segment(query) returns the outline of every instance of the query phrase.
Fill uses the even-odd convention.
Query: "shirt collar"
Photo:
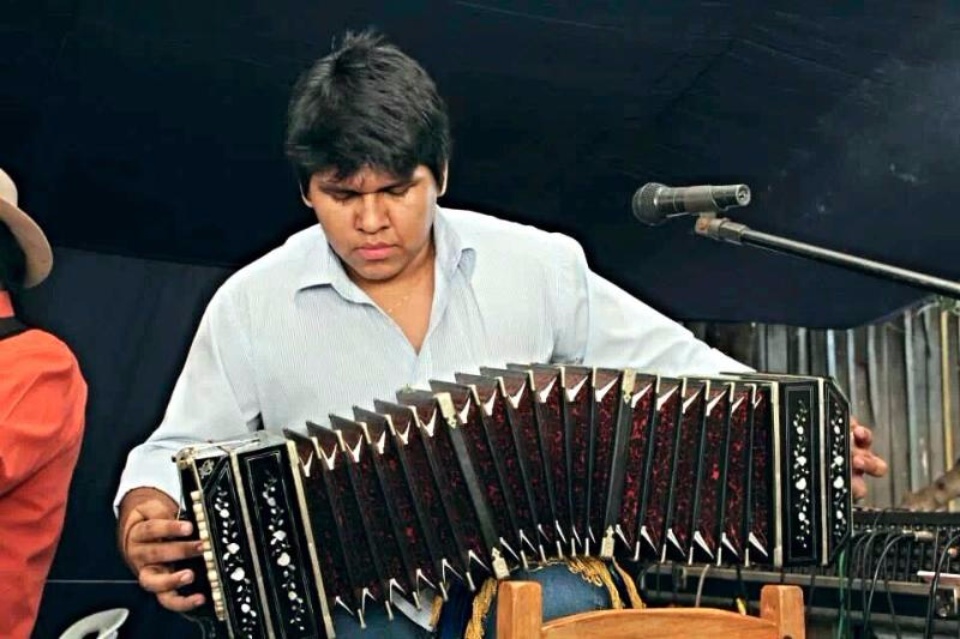
[[[439,272],[449,279],[457,269],[461,269],[469,280],[472,275],[475,262],[475,247],[471,241],[462,237],[456,230],[450,219],[451,213],[442,208],[438,207],[433,229],[437,252],[436,257],[439,268]]]
[[[297,284],[296,292],[315,287],[331,286],[343,297],[356,301],[362,301],[359,290],[348,277],[339,259],[328,243],[322,229],[318,225],[304,257],[303,265]],[[450,213],[438,206],[433,227],[438,272],[449,279],[457,269],[462,269],[468,280],[472,274],[475,261],[475,248],[471,242],[465,241],[453,226],[449,218]]]
[[[8,292],[0,290],[0,318],[10,317],[14,316],[14,311],[11,298]]]
[[[315,287],[324,286],[333,284],[333,279],[337,272],[343,273],[343,269],[327,241],[322,229],[318,223],[313,229],[303,257],[302,266],[297,284],[297,291]]]

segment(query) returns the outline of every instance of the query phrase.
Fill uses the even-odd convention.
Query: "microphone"
[[[652,226],[661,224],[669,218],[681,215],[718,212],[733,207],[745,206],[750,203],[751,195],[749,187],[743,184],[715,186],[710,185],[683,187],[670,187],[657,183],[648,183],[634,193],[632,201],[633,214],[639,221]]]

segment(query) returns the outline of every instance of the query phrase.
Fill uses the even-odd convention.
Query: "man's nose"
[[[360,201],[360,208],[358,212],[357,226],[361,230],[367,233],[374,233],[388,226],[389,226],[389,214],[387,204],[380,193],[368,193],[361,196]]]

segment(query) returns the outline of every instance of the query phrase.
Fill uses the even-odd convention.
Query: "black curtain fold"
[[[90,612],[127,606],[132,612],[121,637],[189,637],[195,626],[162,609],[140,589],[116,550],[113,499],[129,450],[147,437],[159,422],[207,301],[229,273],[227,269],[153,261],[59,248],[54,273],[44,285],[18,299],[18,312],[27,322],[51,331],[69,345],[76,355],[89,386],[87,420],[81,455],[72,481],[64,531],[47,586],[34,636],[38,639],[58,637],[70,624]]]

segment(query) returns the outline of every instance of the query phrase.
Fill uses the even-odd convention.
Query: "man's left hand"
[[[872,452],[871,447],[873,438],[871,430],[858,422],[855,418],[851,418],[852,438],[853,447],[852,452],[852,485],[851,489],[854,500],[859,500],[865,498],[868,492],[865,480],[866,475],[873,477],[884,477],[888,471],[888,465],[883,459]]]

